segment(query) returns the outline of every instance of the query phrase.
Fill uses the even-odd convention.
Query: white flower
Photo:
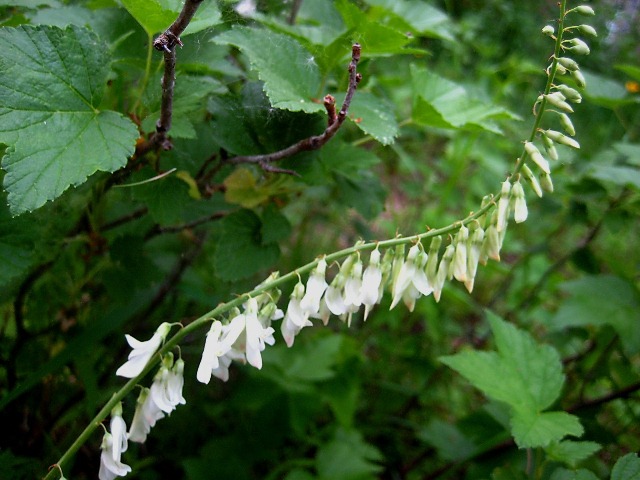
[[[347,277],[344,288],[344,302],[347,307],[347,310],[351,313],[358,310],[362,303],[361,297],[362,281],[362,270],[363,266],[359,256],[352,266]]]
[[[173,364],[173,354],[168,354],[163,358],[163,363],[155,377],[150,390],[150,394],[155,404],[165,413],[170,413],[175,409],[178,404],[185,404],[186,402],[182,395],[182,390],[184,383],[183,373],[184,367],[184,363],[181,358]]]
[[[512,196],[514,212],[514,219],[516,223],[520,223],[524,222],[527,218],[528,212],[524,190],[520,182],[518,181],[514,183],[512,191]]]
[[[101,455],[99,473],[99,480],[113,480],[118,476],[125,476],[131,471],[131,467],[121,462],[120,458],[116,459],[112,455],[114,441],[112,434],[105,432],[101,446]]]
[[[254,298],[250,298],[247,302],[245,311],[232,319],[229,325],[229,335],[235,335],[235,332],[244,332],[244,349],[247,362],[258,369],[262,369],[262,362],[261,353],[264,349],[266,344],[272,345],[276,342],[273,336],[274,329],[270,327],[265,328],[261,323],[258,317],[258,304]],[[243,348],[238,348],[241,352]]]
[[[148,388],[143,388],[137,400],[135,412],[128,435],[129,441],[144,443],[148,434],[157,421],[165,416],[161,409],[155,404]]]
[[[436,281],[433,286],[433,292],[436,302],[439,302],[444,283],[448,276],[451,263],[453,259],[455,251],[455,247],[451,244],[446,247],[446,248],[441,260],[439,266],[436,276]]]
[[[506,229],[509,213],[509,199],[511,188],[511,184],[509,180],[505,180],[502,184],[501,193],[498,202],[497,212],[498,212],[496,227],[498,232]]]
[[[308,316],[314,316],[318,314],[320,309],[320,304],[321,298],[328,286],[328,285],[325,279],[327,264],[324,258],[322,258],[308,278],[304,296],[300,301],[300,307]]]
[[[469,293],[473,290],[475,278],[477,272],[477,268],[481,255],[481,251],[485,234],[484,230],[479,226],[472,232],[469,241],[469,245],[467,259],[467,278],[464,283]]]
[[[222,339],[223,331],[223,326],[221,322],[216,319],[213,323],[206,337],[205,345],[203,353],[197,372],[197,380],[203,383],[208,384],[214,371],[219,368],[220,363],[219,359],[225,355],[231,348],[231,344],[228,342],[229,338]],[[235,338],[231,339],[233,344],[240,333],[239,331]]]
[[[455,241],[456,248],[452,265],[454,278],[461,282],[465,282],[467,279],[467,264],[468,248],[467,243],[469,235],[468,228],[463,225],[460,228],[456,236]]]
[[[160,346],[171,328],[170,324],[165,322],[160,325],[150,340],[142,342],[129,335],[125,335],[127,341],[132,349],[128,357],[128,361],[118,368],[116,375],[128,378],[132,378],[140,374],[152,356]]]
[[[221,380],[226,382],[229,378],[229,367],[233,360],[239,361],[246,364],[246,358],[244,353],[233,348],[224,355],[219,358],[219,363],[217,367],[212,370],[212,374]]]
[[[365,305],[364,318],[366,320],[373,305],[379,303],[383,295],[382,280],[382,270],[380,264],[380,253],[377,247],[376,249],[371,252],[369,263],[363,274],[360,294],[361,302]]]
[[[234,8],[237,13],[242,16],[247,17],[253,15],[256,11],[256,0],[241,0]]]
[[[402,298],[410,311],[412,311],[416,300],[421,294],[426,296],[432,293],[433,289],[428,280],[424,268],[429,258],[419,243],[410,248],[406,261],[400,264],[399,270],[394,280],[392,288],[392,295],[393,297],[390,309],[394,308]]]
[[[288,347],[293,345],[295,336],[299,333],[301,329],[307,326],[312,326],[312,323],[308,320],[309,316],[309,312],[302,308],[302,301],[306,298],[304,285],[298,281],[292,292],[285,316],[281,326],[281,332]],[[320,299],[318,299],[318,306],[315,313],[318,314],[320,309]]]
[[[100,480],[112,480],[117,476],[125,476],[132,469],[127,465],[121,463],[121,454],[128,449],[127,431],[126,424],[122,417],[122,406],[119,402],[111,411],[111,418],[110,425],[111,433],[105,432],[102,443],[101,463],[99,473]]]

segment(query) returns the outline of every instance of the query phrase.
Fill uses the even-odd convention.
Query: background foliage
[[[0,216],[0,353],[1,479],[41,477],[122,382],[112,374],[127,355],[124,332],[146,339],[161,321],[189,321],[262,280],[270,270],[288,271],[315,257],[366,239],[386,238],[448,224],[475,209],[510,169],[531,126],[531,106],[542,86],[551,44],[539,31],[557,16],[557,2],[373,0],[304,0],[292,25],[292,2],[261,1],[251,19],[234,11],[235,2],[206,0],[179,48],[171,150],[132,157],[137,136],[153,131],[160,107],[161,57],[150,49],[150,39],[173,21],[181,5],[173,0],[1,1],[0,12],[0,33],[0,141],[4,143]],[[178,478],[397,479],[640,478],[637,456],[620,457],[639,450],[640,320],[639,264],[640,114],[638,2],[598,0],[591,3],[599,15],[590,21],[599,32],[583,65],[588,86],[573,118],[582,150],[562,152],[562,161],[553,166],[556,193],[534,200],[529,194],[529,220],[509,230],[501,261],[480,269],[472,296],[458,286],[447,287],[439,304],[430,297],[419,301],[413,313],[383,304],[364,322],[304,330],[290,351],[281,341],[264,353],[264,369],[234,368],[228,383],[195,384],[195,371],[205,336],[189,338],[181,350],[186,362],[185,406],[157,424],[145,445],[130,448],[131,478]],[[272,152],[325,129],[326,117],[320,99],[327,93],[344,95],[351,42],[362,43],[361,81],[347,125],[319,151],[302,153],[277,165],[298,173],[297,177],[224,162],[229,156]],[[76,455],[67,478],[96,477],[99,435]],[[575,436],[561,442],[551,431],[565,421]],[[140,183],[170,169],[176,171],[153,182]],[[136,401],[132,396],[124,405],[130,416]],[[33,57],[33,45],[52,46]]]

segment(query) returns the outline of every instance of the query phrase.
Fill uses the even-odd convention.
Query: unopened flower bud
[[[597,31],[591,25],[583,24],[577,27],[580,32],[590,35],[594,37],[597,37]]]
[[[432,239],[429,249],[428,258],[425,268],[427,279],[431,285],[435,284],[437,278],[438,256],[439,251],[442,241],[442,237],[437,236]]]
[[[580,147],[579,143],[575,140],[559,132],[552,130],[543,130],[542,133],[555,142],[569,146],[578,150]],[[549,171],[545,173],[550,173]]]
[[[579,70],[579,64],[574,60],[570,58],[566,57],[560,57],[557,59],[559,64],[566,68],[567,70],[572,71]]]
[[[578,38],[572,38],[565,43],[572,45],[564,50],[568,51],[573,52],[580,55],[590,55],[590,50],[588,46],[585,42]]]
[[[543,193],[540,185],[537,178],[528,166],[524,164],[521,171],[523,175],[530,185],[538,197],[542,197]]]
[[[453,276],[459,281],[464,283],[467,279],[467,244],[469,235],[468,228],[463,225],[459,230],[455,238],[455,242],[456,248],[452,266],[453,270]]]
[[[562,93],[566,98],[568,100],[575,103],[581,103],[582,97],[578,91],[564,84],[556,85],[556,89]]]
[[[573,109],[565,100],[564,95],[560,92],[555,92],[544,96],[550,104],[566,112],[573,113]]]
[[[568,72],[566,68],[559,63],[557,63],[556,66],[556,73],[559,75],[564,75]],[[547,73],[550,70],[551,66],[550,64],[548,71],[547,69]]]
[[[564,114],[560,114],[560,122],[563,128],[569,135],[573,136],[576,134],[575,129],[568,115]]]
[[[485,232],[478,224],[469,237],[468,245],[467,264],[467,278],[465,281],[465,286],[470,294],[473,289],[475,277],[477,272],[477,268],[480,258]]]
[[[488,257],[496,261],[500,261],[500,256],[501,242],[499,234],[496,227],[495,221],[493,221],[487,230],[486,229],[480,256],[480,262],[484,265],[486,265]],[[493,219],[497,218],[495,214]]]
[[[451,244],[447,246],[440,262],[435,281],[433,284],[433,294],[436,302],[439,302],[441,294],[442,289],[445,281],[449,275],[450,266],[454,256],[455,251],[455,247]]]
[[[552,193],[554,190],[553,184],[551,178],[549,174],[543,173],[540,178],[540,184],[543,190]]]
[[[497,218],[496,227],[498,231],[502,231],[506,228],[509,212],[509,199],[511,188],[511,184],[509,180],[505,180],[502,184],[501,192],[497,208]]]
[[[527,141],[525,144],[525,150],[529,155],[534,163],[536,163],[542,171],[548,174],[550,173],[550,169],[548,161],[544,158],[536,146],[531,142]]]
[[[542,30],[542,33],[545,35],[550,36],[550,37],[554,35],[555,31],[554,27],[550,25],[546,25]]]
[[[491,195],[485,195],[482,200],[481,203],[481,208],[483,209],[493,202],[493,196]],[[480,225],[484,227],[486,224],[487,218],[487,214],[486,212],[480,216],[477,220],[479,224]]]
[[[576,7],[571,11],[575,11],[580,14],[587,16],[594,16],[595,12],[592,7],[591,7],[587,5],[582,5],[577,7]]]
[[[543,135],[542,134],[542,138],[545,149],[550,159],[554,161],[558,161],[559,157],[558,156],[557,150],[552,140],[547,137]]]
[[[514,219],[517,223],[521,223],[525,221],[528,215],[528,212],[524,190],[520,182],[521,181],[516,181],[513,185],[511,194],[514,201]]]
[[[580,70],[575,70],[577,71],[572,71],[571,74],[577,84],[580,88],[585,88],[586,86],[586,80],[584,76]]]

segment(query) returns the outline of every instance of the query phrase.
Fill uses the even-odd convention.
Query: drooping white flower
[[[467,279],[467,264],[468,248],[467,244],[468,240],[468,228],[462,225],[456,235],[455,242],[456,249],[453,260],[452,269],[453,267],[453,275],[455,279],[461,282],[465,282]]]
[[[502,184],[501,192],[500,197],[498,201],[497,214],[497,220],[496,227],[498,232],[505,230],[507,225],[509,213],[509,206],[510,200],[509,200],[511,189],[511,184],[509,180],[505,180]]]
[[[524,190],[520,182],[521,181],[516,181],[513,186],[511,194],[512,194],[512,198],[514,214],[514,219],[516,223],[520,223],[524,222],[527,218],[528,212]]]
[[[449,244],[446,248],[441,260],[439,266],[436,276],[436,281],[433,286],[433,292],[436,302],[439,302],[444,284],[445,280],[448,278],[449,274],[450,267],[455,253],[455,248],[453,244]]]
[[[298,281],[291,294],[290,299],[281,327],[281,332],[288,347],[292,346],[294,342],[295,336],[299,333],[301,329],[308,326],[312,326],[312,323],[308,320],[309,316],[309,312],[302,307],[301,302],[306,298],[304,285]],[[320,299],[318,299],[318,308],[316,312],[318,315],[320,308]]]
[[[150,388],[143,388],[138,397],[135,412],[131,424],[128,436],[129,441],[144,443],[148,434],[157,421],[165,416],[164,412],[155,404],[150,394]]]
[[[110,432],[105,432],[101,447],[102,451],[101,456],[101,462],[99,472],[99,480],[113,480],[117,476],[124,476],[131,471],[131,468],[121,462],[121,455],[128,447],[127,431],[126,424],[122,416],[122,404],[118,403],[111,411]]]
[[[353,312],[357,311],[362,304],[361,294],[362,284],[362,272],[363,266],[359,256],[358,256],[348,273],[344,288],[344,301],[348,311],[353,313]]]
[[[112,452],[114,442],[112,434],[105,432],[101,446],[101,453],[99,473],[99,480],[113,480],[119,476],[125,476],[131,471],[131,467],[121,462],[120,458],[114,459]]]
[[[483,229],[479,225],[471,234],[469,238],[469,242],[467,260],[467,278],[464,283],[469,293],[473,290],[477,268],[480,258],[485,234]]]
[[[212,369],[212,374],[216,377],[223,381],[228,381],[229,377],[229,367],[234,360],[242,363],[246,363],[246,358],[244,353],[233,348],[225,354],[219,358],[219,362],[218,367]]]
[[[369,263],[363,274],[360,295],[362,304],[365,305],[364,320],[366,320],[372,307],[376,304],[380,302],[383,294],[382,273],[382,269],[380,263],[381,254],[377,248],[371,252]]]
[[[128,378],[132,378],[140,374],[152,356],[158,349],[170,331],[171,325],[165,322],[161,324],[153,335],[151,339],[142,342],[129,335],[125,335],[127,341],[132,349],[126,362],[116,370],[116,375]]]
[[[399,302],[402,299],[411,312],[414,307],[416,299],[423,295],[428,295],[432,293],[433,289],[429,282],[424,268],[428,260],[428,256],[424,251],[420,243],[412,246],[407,255],[406,261],[401,263],[397,276],[395,276],[392,288],[392,301],[390,309],[394,308]]]
[[[309,316],[316,316],[319,312],[321,298],[328,286],[325,278],[327,265],[326,260],[322,258],[317,265],[308,278],[304,295],[300,301],[300,308]]]
[[[173,356],[170,352],[163,359],[162,365],[156,375],[150,390],[150,393],[154,403],[164,412],[168,414],[174,410],[178,404],[185,404],[186,402],[182,394],[182,390],[184,383],[183,373],[184,369],[184,363],[182,359],[178,359],[174,365]]]
[[[219,359],[225,355],[231,348],[230,340],[235,341],[237,337],[232,339],[230,338],[223,338],[223,326],[221,322],[217,320],[213,322],[206,338],[205,345],[201,360],[197,372],[197,380],[203,383],[208,384],[214,371],[220,367]]]
[[[257,302],[254,298],[250,298],[246,303],[246,307],[244,312],[234,317],[229,324],[229,332],[244,332],[244,338],[240,336],[234,345],[240,352],[244,349],[247,362],[258,369],[262,369],[262,362],[261,353],[264,349],[266,344],[272,345],[276,342],[273,336],[274,329],[271,327],[264,327],[261,323],[258,317],[258,306]],[[244,345],[241,344],[244,339]]]

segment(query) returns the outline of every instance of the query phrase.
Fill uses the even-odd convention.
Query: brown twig
[[[161,34],[154,40],[153,45],[156,50],[163,52],[165,68],[162,80],[162,96],[160,117],[156,125],[156,130],[147,141],[137,146],[135,156],[138,157],[159,147],[165,150],[171,149],[172,145],[167,135],[171,127],[175,78],[176,55],[175,50],[176,45],[184,46],[179,37],[187,27],[203,0],[186,0],[180,13],[174,22]]]
[[[269,165],[270,163],[284,159],[305,151],[315,150],[320,148],[330,140],[337,132],[346,118],[353,96],[358,85],[362,78],[361,74],[357,73],[357,65],[360,59],[361,51],[360,45],[356,43],[352,48],[352,58],[348,68],[349,72],[349,83],[345,98],[341,108],[337,115],[335,113],[335,100],[333,100],[333,108],[330,104],[331,100],[325,97],[325,107],[329,116],[328,126],[322,134],[309,137],[302,140],[281,150],[267,154],[244,156],[237,156],[229,159],[228,162],[232,164],[252,163],[257,164],[264,170],[271,171],[276,171],[282,173],[294,173],[294,172],[274,167]]]

